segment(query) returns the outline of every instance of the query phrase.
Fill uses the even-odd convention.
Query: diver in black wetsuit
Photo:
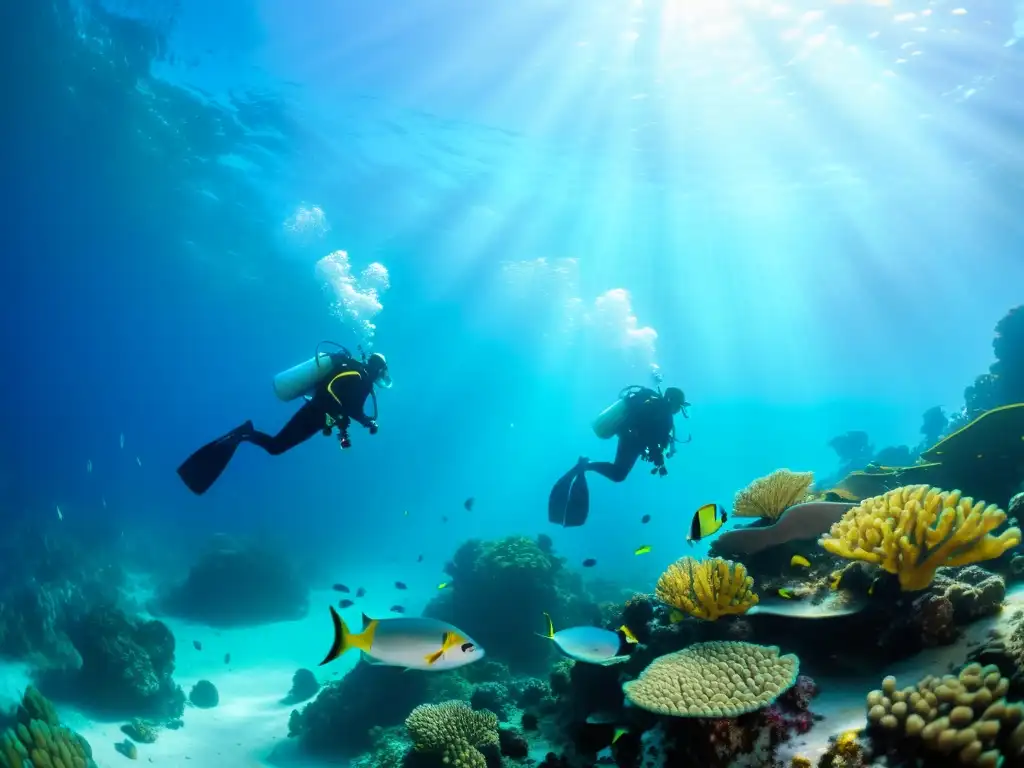
[[[668,387],[663,394],[645,387],[632,387],[624,390],[621,400],[622,413],[621,420],[612,434],[619,437],[614,461],[592,462],[582,456],[578,463],[555,484],[549,497],[549,521],[567,527],[584,525],[589,511],[589,492],[585,475],[586,471],[594,471],[614,482],[621,482],[625,480],[639,459],[653,463],[651,474],[666,475],[665,460],[675,455],[675,432],[674,415],[681,412],[685,415],[686,399],[681,389]]]
[[[375,419],[365,415],[364,407],[366,399],[373,396],[376,411],[375,385],[389,387],[391,382],[385,357],[379,353],[373,353],[363,362],[357,361],[346,352],[329,355],[330,364],[322,379],[306,397],[306,401],[277,434],[272,435],[255,429],[252,421],[248,421],[220,438],[197,450],[178,469],[179,476],[195,494],[204,494],[224,471],[241,441],[253,443],[272,455],[280,455],[318,434],[331,435],[333,428],[338,427],[340,447],[347,448],[351,446],[348,430],[352,419],[362,425],[373,435],[379,430]]]

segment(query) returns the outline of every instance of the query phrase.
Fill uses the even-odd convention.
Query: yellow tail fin
[[[325,658],[320,664],[320,667],[336,659],[352,648],[357,648],[363,651],[369,651],[376,626],[376,622],[371,620],[368,626],[361,633],[352,633],[336,610],[332,605],[330,611],[334,629],[334,638],[331,646]]]
[[[547,634],[535,633],[539,636],[549,639],[554,639],[554,632],[553,623],[549,614],[545,612],[543,615],[546,619],[548,627]]]

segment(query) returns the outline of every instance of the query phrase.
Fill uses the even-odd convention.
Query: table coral
[[[31,685],[26,691],[16,715],[16,724],[0,734],[0,768],[95,768],[91,748],[87,741],[69,728],[62,726],[52,704]]]
[[[709,621],[713,621],[724,615],[742,614],[758,603],[758,596],[752,591],[753,581],[742,564],[719,558],[715,558],[698,561],[694,558],[684,557],[669,566],[657,582],[656,596],[660,601],[687,614]]]
[[[869,499],[852,509],[819,540],[820,546],[838,557],[872,563],[898,576],[902,591],[924,590],[932,581],[938,567],[966,565],[992,559],[1020,543],[1021,536],[1019,528],[1009,528],[997,537],[990,534],[1006,520],[1006,514],[997,507],[961,497],[960,491],[946,492],[923,485],[902,487]]]
[[[441,757],[444,763],[455,768],[485,768],[487,764],[486,756],[479,749],[483,747],[497,747],[499,743],[498,720],[494,713],[487,711],[474,711],[463,701],[452,701],[439,704],[426,704],[416,707],[407,718],[406,725],[416,752],[433,754]]]
[[[805,499],[813,480],[813,472],[793,472],[787,469],[779,469],[766,476],[757,479],[735,495],[733,515],[740,517],[756,517],[774,520],[781,516],[786,509]]]
[[[637,680],[626,683],[623,687],[627,700],[633,705],[654,713],[682,717],[732,717],[767,706],[795,683],[799,672],[799,660],[793,654],[781,655],[778,647],[730,641],[713,641],[693,645],[681,651],[656,658],[641,674]]]
[[[913,749],[919,744],[933,759],[956,753],[959,764],[979,768],[998,768],[1007,757],[1019,760],[1024,753],[1024,706],[1006,703],[1005,697],[1010,683],[996,667],[968,664],[958,675],[926,676],[914,686],[898,689],[896,678],[889,676],[883,680],[881,689],[869,692],[866,701],[868,720],[876,729],[881,739],[896,743],[897,748]]]

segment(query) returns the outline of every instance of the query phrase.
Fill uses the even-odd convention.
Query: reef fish
[[[548,626],[547,634],[537,634],[553,641],[569,657],[582,662],[601,665],[609,665],[626,661],[636,643],[636,639],[625,625],[616,631],[590,626],[581,626],[564,629],[556,633],[550,615],[544,613]]]
[[[359,598],[365,596],[366,592],[365,588],[359,587],[356,592],[356,597]]]
[[[197,640],[193,640],[193,646],[197,651],[201,651],[203,646],[202,645],[201,641]]]
[[[343,599],[339,601],[339,607],[342,609],[346,609],[354,605],[354,601],[350,599]]]
[[[400,581],[396,581],[394,585],[396,589],[401,590],[406,590],[408,586],[404,583]]]
[[[474,497],[468,497],[464,502],[464,508],[468,511],[472,511],[475,501]]]
[[[650,522],[651,518],[651,514],[646,514],[642,516],[641,521],[642,524],[646,524]]]
[[[395,613],[404,614],[405,610],[403,606],[397,604],[392,606],[389,610]]]
[[[353,648],[362,651],[373,663],[419,670],[440,671],[458,668],[482,659],[486,653],[466,633],[448,623],[426,617],[372,619],[363,615],[364,629],[356,634],[350,630],[335,609],[330,607],[334,629],[334,641],[321,665],[327,664]]]
[[[649,545],[643,545],[639,547],[634,551],[634,555],[642,555],[650,553],[652,551],[652,547]]]
[[[583,567],[587,567],[588,568],[593,567],[597,564],[597,560],[593,558],[586,558],[582,563]]]
[[[810,562],[804,557],[800,555],[794,555],[790,561],[790,567],[810,567]]]
[[[713,503],[709,503],[702,506],[695,512],[692,519],[689,533],[686,539],[691,546],[696,542],[701,540],[718,532],[727,519],[727,514],[721,506]]]
[[[342,593],[350,593],[350,589],[346,585],[339,583],[332,585],[332,590]]]

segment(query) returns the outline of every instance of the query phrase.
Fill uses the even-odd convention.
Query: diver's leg
[[[636,440],[626,433],[619,438],[614,462],[593,462],[588,464],[586,468],[599,474],[614,482],[621,482],[625,480],[641,455],[643,450]]]
[[[588,459],[581,457],[576,466],[560,478],[553,488],[549,496],[549,521],[565,527],[573,527],[582,525],[586,520],[589,510],[589,494],[584,471],[588,464]]]
[[[325,424],[326,416],[321,407],[311,401],[305,403],[291,418],[277,434],[272,436],[266,433],[256,430],[252,430],[243,435],[242,439],[252,443],[262,448],[271,455],[279,455],[304,442],[322,431]]]

